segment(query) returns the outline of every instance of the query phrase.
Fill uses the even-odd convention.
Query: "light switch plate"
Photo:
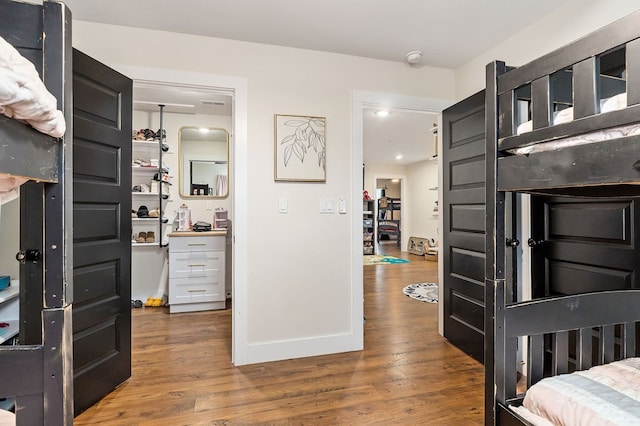
[[[346,214],[346,202],[344,198],[339,198],[338,201],[338,210],[340,214]]]
[[[334,211],[333,203],[333,199],[331,198],[320,198],[320,213],[325,214],[332,214]]]
[[[278,212],[281,213],[288,213],[288,202],[286,197],[280,197],[278,201]]]

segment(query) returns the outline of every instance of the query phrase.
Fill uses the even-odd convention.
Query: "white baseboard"
[[[354,339],[353,334],[346,334],[344,335],[336,335],[285,341],[260,343],[248,345],[247,360],[249,364],[315,356],[330,354],[363,350],[363,339]]]

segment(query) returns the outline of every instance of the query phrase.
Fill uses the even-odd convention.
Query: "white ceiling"
[[[424,52],[419,66],[435,66],[455,69],[564,4],[569,0],[346,0],[268,0],[64,0],[76,20],[128,26],[330,52],[394,61],[403,62],[407,52],[415,50]],[[435,121],[435,116],[416,112],[396,111],[384,120],[374,116],[369,110],[364,119],[364,159],[366,163],[407,164],[425,160],[433,155],[433,135],[429,130]],[[178,111],[188,113],[204,106],[201,101],[215,99],[214,93],[160,93],[136,87],[135,99],[154,103],[158,102],[191,105]],[[220,113],[225,107],[219,106],[210,113]],[[402,154],[404,159],[396,160],[396,154]],[[142,108],[143,104],[137,103],[134,108]]]
[[[158,105],[164,105],[164,111],[168,113],[197,114],[232,116],[232,99],[231,95],[214,89],[210,90],[200,87],[184,87],[177,85],[162,85],[158,83],[134,82],[133,93],[134,104],[133,106],[135,110],[147,111],[153,112],[158,111]]]
[[[72,12],[73,19],[199,35],[346,54],[402,62],[406,53],[415,50],[423,51],[423,64],[440,67],[456,68],[567,2],[563,0],[326,0],[319,1],[303,0],[64,0]]]
[[[387,117],[379,117],[375,115],[375,109],[365,109],[363,113],[363,134],[364,146],[363,159],[366,164],[383,164],[406,165],[432,158],[435,153],[433,140],[434,136],[432,130],[437,120],[437,115],[422,112],[393,110]],[[402,158],[398,159],[399,154]]]

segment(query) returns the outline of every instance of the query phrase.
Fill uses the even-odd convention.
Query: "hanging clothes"
[[[225,196],[228,192],[228,186],[227,181],[228,183],[227,176],[225,175],[217,175],[216,190],[216,195],[221,196]]]

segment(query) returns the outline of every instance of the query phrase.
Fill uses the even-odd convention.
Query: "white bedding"
[[[601,366],[597,366],[585,371],[546,378],[534,385],[527,391],[522,407],[510,407],[516,412],[536,426],[561,425],[602,426],[625,425],[640,425],[640,358],[631,358]]]
[[[540,152],[556,150],[571,146],[582,145],[612,139],[640,134],[640,123],[606,129],[582,135],[512,149],[507,151],[514,154],[530,154]],[[600,101],[600,114],[625,108],[627,105],[627,98],[626,93],[623,93]],[[553,125],[569,122],[573,120],[573,108],[568,108],[554,113]],[[518,135],[532,131],[532,122],[528,121],[518,126],[516,132]]]
[[[46,88],[40,78],[33,64],[25,58],[10,44],[0,37],[0,113],[12,118],[23,120],[39,131],[54,137],[61,137],[65,134],[66,124],[62,112],[57,109],[57,102],[55,98]]]
[[[66,129],[65,119],[61,111],[57,110],[57,100],[46,88],[33,64],[25,58],[10,44],[0,37],[0,113],[8,117],[26,122],[38,131],[53,137],[62,137]],[[26,179],[0,173],[0,205],[19,197],[19,186],[28,180]]]
[[[20,192],[19,187],[28,180],[23,178],[0,174],[0,205],[4,204],[15,199],[19,197]]]

